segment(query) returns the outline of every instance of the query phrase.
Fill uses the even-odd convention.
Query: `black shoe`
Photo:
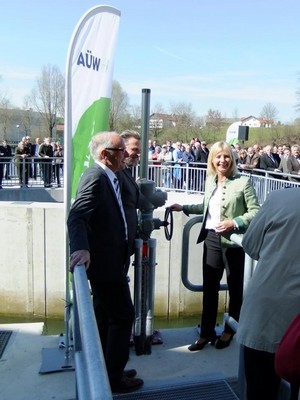
[[[111,383],[111,388],[112,392],[119,393],[125,393],[132,392],[138,389],[143,386],[144,383],[142,379],[136,378],[129,378],[124,375],[123,375],[119,382],[112,384]]]
[[[133,378],[137,375],[137,371],[134,369],[127,369],[129,370],[124,370],[124,375],[128,378]]]
[[[215,343],[216,338],[214,337],[215,338],[207,339],[201,338],[193,344],[192,344],[187,348],[191,351],[198,351],[203,349],[206,345],[206,344],[211,343],[211,345],[214,345]]]
[[[226,340],[222,339],[222,337],[227,332],[223,332],[223,333],[221,337],[217,340],[215,345],[216,349],[223,349],[229,346],[233,338],[234,334],[235,333],[228,333],[226,334],[228,335],[232,335]]]

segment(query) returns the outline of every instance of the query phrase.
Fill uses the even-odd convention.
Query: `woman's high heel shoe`
[[[216,338],[215,337],[211,339],[207,339],[201,338],[193,344],[192,344],[187,348],[191,351],[197,351],[202,350],[210,341],[211,345],[214,345],[215,343]]]
[[[231,333],[223,332],[223,333],[219,339],[217,340],[215,345],[216,349],[223,349],[229,346],[233,338],[234,334],[235,333]],[[230,336],[228,337],[230,338],[226,340],[225,341],[223,336]],[[222,338],[223,337],[223,340]]]

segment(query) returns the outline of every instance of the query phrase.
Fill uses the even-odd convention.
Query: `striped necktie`
[[[125,227],[125,229],[126,241],[128,238],[128,231],[127,224],[125,216],[125,214],[121,197],[119,181],[118,178],[115,177],[113,181],[114,183],[115,191],[116,195],[119,205],[122,215]]]

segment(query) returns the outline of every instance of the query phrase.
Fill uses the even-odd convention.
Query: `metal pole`
[[[21,187],[25,188],[26,186],[25,181],[26,183],[26,161],[24,157],[22,160],[22,182]]]
[[[150,89],[142,89],[142,94],[141,127],[141,145],[140,168],[140,178],[147,178],[148,166],[148,149],[149,131],[149,127],[150,105],[150,93],[151,93]]]
[[[146,316],[145,329],[146,337],[144,349],[145,354],[151,354],[152,341],[154,329],[154,303],[155,281],[155,277],[156,255],[156,239],[150,238],[148,241],[148,264],[146,274],[147,272],[148,277],[147,281],[148,285],[147,292],[147,302],[146,300],[147,308],[147,312]]]
[[[134,335],[137,336],[141,336],[141,321],[142,317],[141,296],[141,290],[142,282],[141,284],[142,272],[142,255],[143,239],[135,239],[135,254],[134,267],[135,265],[134,274],[134,296],[135,312]]]

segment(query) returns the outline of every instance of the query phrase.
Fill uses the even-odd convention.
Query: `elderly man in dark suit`
[[[122,202],[120,196],[119,183],[115,174],[119,170],[124,168],[124,157],[127,156],[123,139],[116,132],[103,132],[93,137],[90,148],[95,164],[84,172],[80,181],[75,201],[70,211],[67,223],[70,242],[70,266],[71,272],[75,265],[85,264],[92,289],[94,309],[106,363],[108,375],[113,392],[128,392],[136,390],[143,385],[143,380],[135,378],[136,370],[124,370],[129,357],[129,349],[131,329],[134,318],[134,309],[130,294],[125,266],[128,254],[128,231]]]
[[[260,168],[269,171],[273,171],[277,169],[278,170],[280,159],[278,163],[278,159],[274,153],[272,153],[272,147],[271,145],[267,145],[264,149],[264,153],[260,156]]]

